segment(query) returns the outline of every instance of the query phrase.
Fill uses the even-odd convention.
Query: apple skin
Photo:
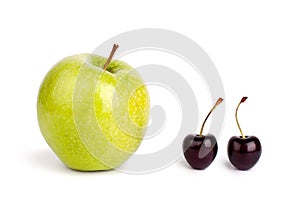
[[[107,59],[98,55],[86,54],[80,54],[65,58],[59,62],[48,72],[41,85],[38,96],[37,107],[38,120],[41,131],[47,143],[65,165],[71,169],[83,171],[90,171],[107,170],[116,168],[128,159],[137,149],[142,141],[145,129],[148,123],[150,102],[147,89],[136,70],[125,63],[117,60],[111,62],[104,73],[103,67]]]

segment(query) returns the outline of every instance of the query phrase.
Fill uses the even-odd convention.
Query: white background
[[[239,0],[215,1],[129,1],[47,1],[18,1],[13,0],[0,2],[0,54],[1,58],[0,77],[0,156],[0,199],[167,199],[208,199],[232,199],[275,198],[298,199],[296,182],[299,177],[299,103],[300,97],[299,93],[300,39],[300,1],[264,1],[260,0],[244,1]],[[116,171],[88,173],[77,172],[67,169],[55,156],[45,142],[39,131],[36,114],[36,100],[39,86],[45,74],[56,62],[68,55],[92,51],[104,41],[117,34],[139,28],[163,28],[182,33],[202,46],[214,62],[222,78],[226,95],[226,120],[219,142],[218,156],[211,166],[204,171],[191,170],[183,160],[179,160],[171,166],[155,173],[140,175],[123,174]],[[262,143],[263,151],[261,159],[257,165],[249,171],[243,172],[235,170],[228,163],[226,152],[227,141],[233,135],[239,135],[234,119],[234,108],[244,94],[250,97],[240,110],[240,120],[245,133],[258,135]],[[199,122],[203,120],[204,116],[211,106],[212,102],[208,95],[203,95],[203,100],[200,106],[201,114]],[[171,129],[172,124],[167,124],[164,134]],[[163,137],[164,142],[168,143],[168,137]],[[171,122],[177,119],[167,118]],[[148,144],[146,151],[151,151]],[[153,101],[160,102],[159,98]]]

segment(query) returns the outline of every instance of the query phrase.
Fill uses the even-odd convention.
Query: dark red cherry
[[[213,161],[215,158],[217,154],[218,149],[216,137],[210,134],[206,135],[202,135],[204,126],[208,118],[212,112],[223,100],[222,98],[219,98],[215,104],[206,117],[202,125],[199,135],[194,134],[187,135],[184,140],[182,145],[183,149],[184,156],[189,165],[195,169],[204,169],[208,167]]]
[[[227,149],[228,157],[231,163],[238,169],[243,170],[247,170],[252,168],[258,161],[261,155],[262,151],[261,143],[260,142],[258,138],[254,136],[246,136],[244,135],[239,123],[237,115],[238,110],[240,105],[246,101],[248,97],[243,97],[237,106],[235,114],[236,122],[241,134],[242,135],[238,137],[236,136],[231,137],[231,139],[229,140]]]
[[[258,138],[254,136],[245,136],[245,138],[234,136],[229,140],[227,151],[230,162],[238,169],[243,170],[247,170],[253,167],[258,161],[261,155],[262,151],[261,144]]]
[[[183,142],[183,149],[185,158],[189,165],[195,169],[204,169],[208,167],[213,161],[217,155],[218,147],[216,137],[210,134],[200,136],[200,135],[191,134],[186,136]]]

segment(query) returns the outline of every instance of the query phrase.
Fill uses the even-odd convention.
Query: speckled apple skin
[[[42,133],[47,143],[65,165],[72,169],[83,171],[88,171],[109,170],[117,167],[127,160],[137,149],[141,142],[148,122],[149,114],[149,97],[147,89],[139,75],[134,69],[125,63],[120,61],[112,61],[104,73],[103,66],[107,59],[101,56],[86,54],[80,54],[65,58],[59,62],[48,72],[41,85],[39,92],[37,106],[38,122]]]

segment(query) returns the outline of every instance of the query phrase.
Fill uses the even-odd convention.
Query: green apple
[[[125,63],[117,60],[111,61],[113,55],[118,46],[115,45],[108,59],[97,55],[89,54],[81,54],[68,57],[60,61],[48,72],[41,85],[38,96],[37,109],[38,118],[40,129],[45,139],[48,144],[65,165],[72,169],[83,171],[89,171],[106,170],[116,168],[128,159],[138,148],[142,140],[148,122],[149,114],[149,97],[147,89],[143,81],[137,71]]]

